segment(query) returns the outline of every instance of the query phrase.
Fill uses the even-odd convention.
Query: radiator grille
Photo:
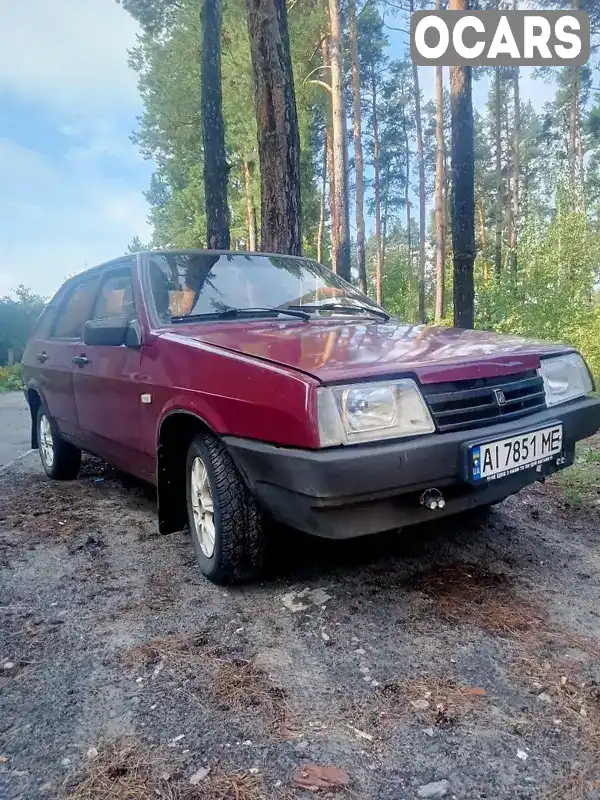
[[[494,424],[518,418],[545,409],[545,394],[542,379],[534,369],[527,372],[506,376],[425,385],[421,387],[439,432],[447,432]]]

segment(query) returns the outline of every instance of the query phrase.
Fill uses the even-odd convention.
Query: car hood
[[[498,376],[538,368],[541,356],[569,351],[565,346],[488,332],[436,326],[407,325],[394,320],[383,323],[365,321],[313,320],[306,322],[291,320],[175,324],[167,330],[169,337],[192,340],[254,357],[307,373],[324,382],[348,381],[367,377],[413,374],[423,383]]]

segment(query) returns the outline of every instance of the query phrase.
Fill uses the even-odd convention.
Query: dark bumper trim
[[[564,427],[563,441],[568,464],[572,462],[575,442],[595,434],[600,428],[600,398],[587,397],[507,423],[448,433],[437,433],[408,440],[316,450],[299,450],[231,437],[223,438],[231,455],[257,500],[279,521],[304,531],[329,538],[346,538],[387,530],[462,511],[479,505],[496,502],[557,469],[553,462],[544,466],[542,472],[526,471],[480,487],[469,486],[463,482],[463,444],[479,439],[488,440],[561,421]],[[447,488],[447,508],[433,514],[419,506],[417,493],[429,487]]]

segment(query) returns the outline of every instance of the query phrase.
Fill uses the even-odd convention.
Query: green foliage
[[[142,242],[138,236],[134,236],[131,242],[128,246],[126,250],[126,254],[134,254],[138,252],[143,251],[150,249],[150,247]]]
[[[21,369],[20,364],[16,364],[12,366],[0,367],[0,393],[4,392],[17,391],[22,388]]]
[[[600,451],[597,440],[590,440],[596,444],[579,444],[573,466],[566,470],[557,473],[550,481],[563,489],[566,505],[578,509],[597,505],[600,500]]]
[[[143,155],[154,160],[157,168],[146,196],[150,204],[154,246],[202,247],[206,239],[199,90],[200,82],[200,18],[197,1],[124,0],[124,6],[140,23],[143,29],[138,45],[131,53],[130,64],[138,74],[144,108],[139,131],[133,136]],[[226,130],[226,144],[230,167],[228,196],[231,215],[231,238],[233,247],[245,248],[248,237],[247,205],[244,163],[248,163],[252,175],[250,195],[256,209],[258,227],[260,231],[260,179],[257,150],[257,136],[250,50],[244,0],[224,0],[222,27],[222,64],[223,108]],[[320,93],[311,82],[304,80],[314,67],[325,18],[323,4],[317,0],[308,0],[296,8],[291,6],[288,18],[301,140],[302,225],[308,254],[315,252],[319,207],[315,177],[316,121],[322,101]]]
[[[559,193],[556,209],[550,220],[532,216],[527,220],[521,233],[518,247],[519,267],[516,276],[505,270],[500,277],[485,285],[478,263],[477,314],[479,326],[554,341],[565,341],[583,350],[596,374],[600,376],[600,307],[595,303],[594,286],[598,278],[598,266],[600,262],[600,235],[590,227],[588,216],[571,193],[563,190]]]
[[[45,304],[45,299],[35,294],[29,289],[21,285],[14,292],[14,297],[8,296],[0,298],[0,365],[7,364],[9,354],[8,351],[12,349],[15,360],[19,360],[25,347],[29,335]]]
[[[556,95],[539,115],[531,104],[521,103],[517,266],[514,274],[509,268],[509,225],[514,187],[514,72],[501,70],[502,271],[494,274],[496,192],[495,94],[475,118],[476,170],[476,323],[480,327],[542,339],[564,341],[579,347],[600,379],[600,96],[589,68],[578,71],[581,118],[581,159],[586,181],[575,190],[563,185],[568,178],[567,149],[573,83],[571,70],[539,72],[538,80],[555,75]],[[140,22],[142,33],[130,61],[137,72],[145,108],[135,139],[143,153],[158,165],[147,193],[154,231],[152,246],[199,247],[206,241],[199,92],[200,36],[197,0],[123,0],[123,5]],[[419,237],[416,192],[417,155],[415,125],[413,71],[408,55],[392,61],[388,56],[388,31],[379,2],[364,3],[358,14],[358,40],[367,196],[367,229],[373,229],[374,123],[373,89],[376,93],[380,144],[379,158],[384,261],[383,294],[385,307],[408,322],[416,322],[418,305],[417,254]],[[250,194],[260,231],[260,178],[245,0],[223,0],[222,61],[223,103],[229,164],[229,195],[232,246],[243,248],[248,239],[246,167],[250,170]],[[314,257],[320,208],[324,126],[329,114],[328,72],[321,67],[321,40],[327,28],[327,4],[321,0],[288,1],[288,19],[301,140],[302,225],[305,253]],[[423,104],[426,193],[431,207],[436,152],[434,103]],[[449,202],[451,187],[449,100],[445,97],[445,191],[447,218],[446,296],[452,298],[452,245],[449,221]],[[435,295],[433,223],[426,250],[426,319],[432,321]],[[370,293],[374,296],[375,241],[372,233],[367,242],[367,263]],[[593,13],[593,26],[600,27],[600,7],[595,0],[581,0]],[[346,96],[351,117],[351,74],[346,57]],[[451,323],[452,305],[449,301],[446,322]],[[544,0],[550,8],[559,5],[558,0]],[[138,239],[128,249],[135,250],[142,246]],[[407,232],[407,198],[411,219]]]

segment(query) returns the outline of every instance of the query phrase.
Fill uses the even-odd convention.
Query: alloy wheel
[[[54,461],[54,441],[52,431],[49,420],[45,414],[42,414],[40,418],[39,435],[39,439],[41,454],[44,461],[48,468],[52,468]]]
[[[200,457],[196,456],[192,462],[190,476],[190,494],[195,532],[202,551],[207,558],[211,558],[214,554],[215,546],[214,505],[206,466]]]

